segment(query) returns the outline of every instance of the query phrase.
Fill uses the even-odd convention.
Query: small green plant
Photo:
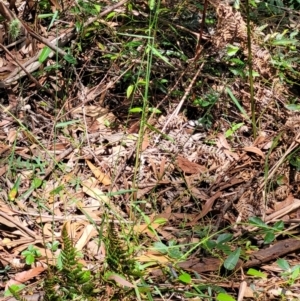
[[[57,241],[53,241],[52,243],[50,242],[46,243],[46,247],[53,252],[57,251],[59,246],[59,242]]]
[[[219,94],[214,91],[213,91],[209,93],[208,93],[202,97],[198,98],[194,100],[193,104],[202,108],[206,110],[203,116],[197,120],[197,123],[207,128],[211,127],[213,123],[213,119],[214,119],[211,113],[212,109],[219,99]]]
[[[224,262],[224,267],[228,270],[233,270],[236,266],[240,257],[241,252],[241,248],[240,247],[238,248],[229,254],[229,255]]]
[[[8,265],[6,266],[2,269],[0,270],[0,274],[4,274],[4,275],[8,273],[8,271],[12,268]]]
[[[9,25],[9,34],[11,37],[14,42],[18,37],[20,34],[20,21],[17,19],[15,19],[11,21]]]
[[[196,99],[193,104],[199,106],[203,108],[211,107],[212,106],[217,102],[219,98],[219,94],[215,92],[211,92],[202,97]]]
[[[63,249],[58,260],[57,270],[54,268],[48,272],[48,276],[45,281],[44,285],[45,295],[45,300],[81,300],[85,300],[94,295],[95,284],[93,276],[89,270],[84,269],[83,265],[79,263],[80,255],[74,246],[72,241],[68,234],[66,224],[63,226],[62,233]],[[57,243],[54,242],[51,247],[56,248]],[[59,286],[59,290],[54,288]]]
[[[21,299],[20,295],[19,297],[19,292],[26,287],[25,286],[24,284],[14,284],[10,286],[9,285],[8,290],[5,291],[4,296],[7,297],[12,296],[16,299],[19,300],[23,300],[27,301],[25,299]]]
[[[263,222],[260,218],[256,217],[250,217],[249,219],[249,223],[259,228],[261,231],[264,237],[264,242],[265,244],[269,244],[274,241],[275,237],[275,235],[281,232],[284,228],[284,223],[281,221],[276,222],[273,226],[273,227],[268,226],[267,224]]]
[[[300,156],[298,155],[294,155],[290,158],[289,162],[291,165],[295,167],[297,171],[300,171]]]
[[[291,286],[292,285],[296,282],[295,281],[300,279],[300,265],[296,265],[292,267],[289,264],[285,259],[278,259],[276,263],[283,271],[281,274],[282,277],[286,280],[287,280],[287,284]]]
[[[36,260],[36,258],[40,257],[41,255],[40,251],[32,245],[29,245],[27,249],[21,253],[24,257],[25,255],[25,261],[27,265],[29,265],[33,264]]]
[[[183,255],[182,251],[180,249],[183,247],[179,245],[177,245],[176,241],[172,240],[170,240],[169,242],[168,240],[168,245],[167,245],[162,242],[155,242],[153,245],[153,249],[161,253],[161,254],[165,254],[172,258],[176,259],[180,259]]]
[[[247,275],[248,275],[259,278],[265,279],[267,278],[267,274],[255,269],[251,268],[247,271]]]
[[[236,131],[245,124],[243,123],[236,123],[238,124],[232,123],[231,128],[226,131],[225,133],[225,137],[227,138],[231,138]]]

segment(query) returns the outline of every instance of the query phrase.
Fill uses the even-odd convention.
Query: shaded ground
[[[248,43],[245,7],[238,11],[225,2],[207,2],[206,21],[201,18],[205,3],[162,2],[150,8],[147,3],[123,1],[117,3],[59,2],[39,2],[36,13],[32,2],[27,2],[16,26],[14,13],[1,2],[0,12],[3,17],[1,53],[0,178],[0,226],[1,298],[9,285],[24,283],[26,300],[36,300],[49,292],[43,284],[47,278],[52,279],[61,301],[78,298],[78,292],[66,293],[62,288],[70,288],[71,271],[78,268],[77,263],[82,264],[83,271],[90,270],[93,277],[81,274],[82,296],[88,295],[91,300],[190,300],[230,300],[244,297],[256,300],[297,300],[299,296],[298,284],[300,243],[296,238],[298,232],[300,159],[299,74],[299,14],[296,9],[272,7],[269,15],[263,2],[251,10],[251,48]],[[249,79],[248,59],[252,59],[253,85]],[[73,254],[73,246],[82,253],[81,260]],[[37,17],[51,11],[60,13],[43,18]],[[92,279],[94,288],[83,286]],[[57,263],[63,266],[54,271]]]

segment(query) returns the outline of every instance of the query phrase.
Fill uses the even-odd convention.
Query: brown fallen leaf
[[[83,248],[89,241],[93,236],[97,236],[98,232],[95,230],[94,225],[89,224],[88,226],[87,224],[81,236],[78,240],[75,246],[78,251],[81,251]]]
[[[284,208],[285,208],[290,205],[294,202],[294,197],[291,193],[284,201],[280,202],[275,202],[274,206],[274,210],[275,212]]]
[[[135,288],[135,285],[125,279],[119,275],[114,273],[112,273],[106,278],[109,280],[113,280],[117,283],[125,287],[134,288]]]
[[[258,148],[256,147],[251,146],[249,147],[244,147],[243,150],[245,150],[247,152],[251,152],[256,154],[262,157],[263,158],[265,158],[265,156],[263,152]]]
[[[146,150],[146,148],[150,145],[149,140],[149,139],[148,135],[144,135],[143,138],[142,145],[141,150],[142,148],[142,151]]]
[[[235,153],[231,151],[231,148],[228,143],[225,136],[221,133],[217,135],[217,137],[216,144],[221,151],[228,157],[228,159],[232,160],[232,157],[234,160],[238,160],[239,158],[238,154]]]
[[[44,271],[45,271],[45,268],[43,267],[35,267],[35,268],[15,274],[14,279],[10,279],[6,284],[6,289],[13,284],[18,284],[23,283],[35,277]]]
[[[88,160],[86,160],[87,164],[95,176],[97,180],[101,183],[105,185],[111,185],[111,181],[109,177],[102,172],[101,172],[99,168],[95,166]]]
[[[203,173],[206,172],[206,168],[205,167],[198,164],[190,161],[187,159],[183,157],[178,155],[176,159],[176,163],[177,165],[184,173],[191,174]]]
[[[220,197],[222,195],[221,191],[217,191],[212,197],[208,199],[202,208],[202,211],[192,220],[193,221],[187,224],[187,225],[191,226],[195,226],[200,219],[202,218],[209,212],[213,205],[216,199]]]

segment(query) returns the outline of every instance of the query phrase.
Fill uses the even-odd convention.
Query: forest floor
[[[41,0],[37,1],[0,3],[0,77],[0,300],[224,300],[300,300],[300,242],[298,238],[300,217],[300,109],[299,94],[300,63],[299,45],[300,11],[290,3],[286,6],[268,6],[268,2],[251,3],[247,13],[247,2],[238,7],[225,1],[168,1],[154,2],[121,0],[100,2]]]

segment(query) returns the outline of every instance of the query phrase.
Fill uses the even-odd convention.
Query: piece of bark
[[[300,240],[292,239],[288,239],[286,240],[277,242],[272,246],[268,248],[259,250],[251,254],[250,258],[247,262],[243,263],[240,259],[236,266],[235,270],[238,270],[240,267],[247,268],[260,265],[279,258],[290,253],[292,253],[300,249]],[[221,267],[223,263],[220,259],[216,258],[205,258],[201,259],[194,258],[178,264],[178,266],[184,269],[196,271],[198,273],[218,271]]]
[[[268,248],[259,250],[251,254],[250,259],[246,262],[243,265],[244,268],[247,268],[260,265],[269,261],[277,259],[283,256],[296,251],[300,249],[300,240],[292,239],[288,239],[286,240],[280,241],[276,243],[272,246]]]
[[[191,259],[184,262],[182,262],[178,263],[178,266],[183,269],[196,271],[198,273],[209,272],[214,271],[218,271],[222,264],[221,260],[217,258],[204,258],[202,259]]]

